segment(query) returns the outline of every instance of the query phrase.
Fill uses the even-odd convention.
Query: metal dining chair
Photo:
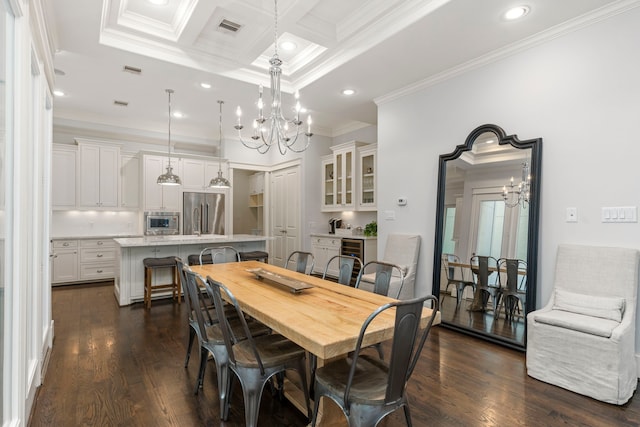
[[[225,313],[225,309],[220,310],[216,308],[214,317],[205,314],[208,310],[207,306],[198,302],[201,297],[200,286],[207,288],[203,279],[187,267],[183,270],[186,280],[186,287],[190,301],[190,305],[198,330],[195,335],[199,338],[200,356],[200,363],[194,393],[197,394],[203,383],[209,353],[212,355],[216,366],[218,385],[218,392],[222,391],[228,375],[227,367],[229,358],[223,338],[222,326],[224,317],[224,325],[229,328],[232,340],[236,342],[246,339],[248,333],[255,335],[264,335],[270,333],[269,328],[257,322],[248,322],[244,319],[233,318],[221,315]],[[223,408],[223,397],[221,393],[221,412]],[[214,319],[209,323],[205,318]],[[247,330],[243,326],[247,324]]]
[[[471,287],[475,292],[475,282],[469,280],[465,280],[465,271],[460,264],[461,264],[459,257],[457,255],[449,254],[443,254],[441,263],[442,267],[442,273],[445,273],[446,281],[445,293],[449,291],[449,287],[453,285],[456,291],[456,309],[460,307],[463,298],[464,292],[467,287]],[[453,266],[449,264],[450,262],[458,264],[458,266]],[[458,274],[455,274],[457,270]]]
[[[246,426],[251,427],[257,426],[258,417],[261,398],[264,387],[271,378],[290,369],[297,371],[300,377],[302,389],[304,393],[309,419],[311,415],[311,411],[305,366],[305,350],[283,336],[278,334],[263,335],[258,337],[252,336],[240,307],[235,297],[230,290],[221,283],[207,277],[206,287],[217,307],[223,307],[223,298],[234,306],[244,329],[247,339],[239,342],[233,340],[233,331],[228,326],[226,314],[222,310],[221,328],[228,357],[227,367],[239,381],[242,388],[244,400]],[[231,379],[226,375],[224,384],[220,384],[221,405],[224,400],[224,408],[221,408],[221,420],[226,421],[229,414],[229,399],[231,392]]]
[[[335,255],[328,260],[323,274],[322,279],[326,279],[328,271],[332,263],[337,262],[338,264],[338,283],[345,285],[350,286],[352,280],[354,268],[361,269],[362,265],[360,258],[354,256],[340,255]]]
[[[389,290],[389,286],[393,277],[399,277],[401,281],[397,294],[390,297],[394,298],[398,298],[401,293],[405,275],[403,269],[398,265],[382,261],[369,261],[361,268],[356,281],[355,287],[360,288],[363,281],[373,283],[373,292],[380,295],[388,296]],[[366,272],[370,266],[375,266],[375,271],[372,276]]]
[[[407,393],[407,384],[413,372],[438,310],[438,299],[434,296],[430,295],[419,298],[388,303],[375,310],[363,323],[357,340],[355,350],[351,357],[337,360],[317,369],[314,382],[315,398],[315,406],[311,425],[315,427],[317,419],[319,404],[322,397],[330,398],[340,407],[347,419],[350,427],[372,427],[378,425],[379,421],[387,415],[402,407],[407,425],[412,426]],[[391,346],[391,356],[388,364],[361,352],[363,339],[370,324],[382,313],[395,307],[395,326]],[[433,312],[424,330],[420,331],[421,314],[426,301],[431,301]]]
[[[509,320],[513,320],[516,310],[520,310],[520,305],[524,308],[526,305],[526,276],[527,264],[524,260],[502,258],[498,260],[498,266],[499,274],[498,279],[500,284],[499,291],[496,298],[496,311],[495,316],[499,318],[501,307],[504,307],[505,319]],[[506,283],[503,287],[502,280],[504,276]],[[524,272],[524,274],[519,273]]]
[[[490,297],[492,301],[494,314],[497,308],[497,298],[500,291],[499,285],[492,284],[491,276],[498,271],[498,261],[495,257],[474,255],[470,259],[469,263],[474,276],[475,286],[475,290],[474,301],[471,308],[472,311],[485,311]]]
[[[285,268],[294,270],[300,273],[306,274],[310,274],[313,270],[314,264],[314,258],[313,254],[309,252],[299,251],[293,251],[288,257],[285,264]],[[290,264],[295,264],[295,268],[290,267]]]
[[[189,265],[195,265],[197,264],[202,265],[229,262],[240,262],[240,257],[239,253],[234,247],[228,246],[217,246],[213,247],[207,247],[202,250],[199,255],[189,255],[188,258]]]

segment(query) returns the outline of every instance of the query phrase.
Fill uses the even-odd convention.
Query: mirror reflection
[[[441,157],[438,218],[436,267],[434,271],[435,287],[439,292],[443,324],[505,343],[511,346],[524,348],[526,337],[525,329],[527,308],[533,306],[535,293],[529,289],[530,270],[529,265],[533,238],[536,242],[537,224],[531,224],[532,218],[537,219],[537,206],[532,198],[532,189],[536,189],[531,172],[532,161],[538,166],[537,151],[531,141],[519,142],[516,137],[506,137],[499,127],[491,125],[476,129],[465,146],[458,146],[457,152]]]

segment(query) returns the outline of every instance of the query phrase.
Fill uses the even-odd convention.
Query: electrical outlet
[[[566,209],[566,222],[578,222],[577,215],[577,208],[573,207],[570,207]]]

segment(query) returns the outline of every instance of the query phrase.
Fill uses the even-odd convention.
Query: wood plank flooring
[[[167,300],[155,302],[149,312],[140,304],[119,308],[113,295],[113,286],[101,284],[92,286],[70,286],[53,289],[53,312],[56,336],[47,374],[39,391],[30,422],[30,426],[245,426],[241,392],[237,386],[232,399],[232,409],[227,423],[220,420],[213,362],[208,364],[204,387],[197,396],[192,393],[199,359],[195,350],[187,370],[183,366],[188,332],[184,308]],[[529,378],[526,374],[524,354],[436,326],[429,338],[408,389],[414,426],[640,426],[640,399],[637,395],[627,404],[620,407],[599,402]],[[263,396],[259,420],[259,426],[307,426],[306,418],[289,404],[273,399],[267,390]],[[388,417],[379,425],[386,427],[405,425],[401,411]]]

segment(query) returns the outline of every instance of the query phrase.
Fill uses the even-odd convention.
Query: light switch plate
[[[388,211],[384,211],[385,215],[385,220],[395,220],[395,211],[391,210],[386,210]]]
[[[601,212],[601,222],[606,223],[637,223],[637,207],[633,206],[631,207],[602,207]]]

